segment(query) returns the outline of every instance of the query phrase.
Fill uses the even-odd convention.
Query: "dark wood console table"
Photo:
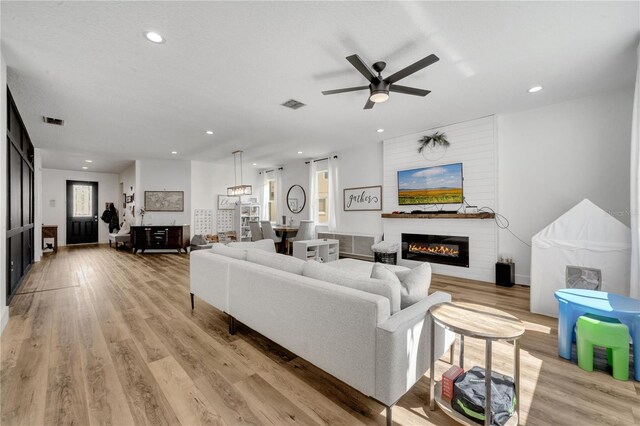
[[[190,229],[189,225],[167,226],[152,226],[131,226],[132,249],[135,254],[140,249],[142,254],[147,249],[177,249],[179,254],[183,249],[186,253],[190,243]]]

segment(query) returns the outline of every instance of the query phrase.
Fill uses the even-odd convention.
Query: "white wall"
[[[463,183],[464,197],[469,203],[481,207],[496,208],[495,118],[490,116],[483,118],[441,127],[384,141],[383,147],[384,165],[383,208],[385,212],[434,209],[432,206],[398,206],[397,171],[463,162]],[[491,220],[465,219],[383,219],[384,236],[386,241],[401,242],[401,233],[414,233],[459,236],[469,237],[469,268],[437,264],[431,264],[435,273],[487,281],[493,281],[495,274],[495,265],[497,254],[497,235],[495,222]],[[446,133],[451,144],[444,156],[436,161],[428,161],[417,151],[419,138],[436,131]],[[441,206],[446,210],[459,210],[460,204]],[[416,262],[399,259],[398,263],[408,266],[415,266]]]
[[[499,211],[511,222],[510,230],[529,243],[532,236],[583,199],[587,198],[628,225],[630,204],[630,182],[629,163],[633,89],[600,94],[536,109],[498,116]],[[499,253],[514,258],[516,265],[516,282],[529,284],[531,250],[506,231],[499,230]]]
[[[191,223],[194,223],[195,209],[211,209],[213,213],[212,233],[217,233],[217,229],[216,225],[217,215],[218,195],[226,195],[228,187],[234,185],[233,165],[223,165],[216,163],[196,161],[191,161]],[[258,175],[253,171],[249,171],[243,178],[243,183],[248,184],[253,186],[253,197],[261,198],[261,188],[258,183]],[[195,232],[192,228],[192,237]]]
[[[337,215],[337,223],[338,231],[367,234],[383,234],[381,214],[384,210],[385,199],[383,195],[383,211],[348,211],[344,211],[343,189],[347,188],[383,185],[383,147],[382,142],[377,142],[338,152],[338,177],[340,193],[338,198]]]
[[[137,209],[144,205],[144,191],[184,191],[184,212],[146,212],[144,219],[144,225],[169,225],[175,221],[175,225],[191,224],[191,162],[183,160],[146,160],[136,160],[135,170],[136,178],[136,183],[134,187],[136,191],[135,199],[136,209],[136,223],[140,225],[140,217],[137,213]]]
[[[3,207],[0,210],[0,256],[1,260],[0,265],[0,335],[8,322],[9,314],[9,309],[6,305],[7,271],[6,272],[7,259],[6,240],[7,211],[6,207],[7,193],[7,173],[6,169],[7,161],[7,145],[6,127],[7,119],[7,92],[6,88],[7,80],[7,67],[4,59],[0,54],[0,166],[0,199]]]
[[[118,203],[119,198],[119,178],[117,174],[61,170],[42,168],[42,222],[46,225],[58,225],[58,246],[66,245],[66,180],[72,180],[98,182],[98,217],[100,217],[105,208],[105,203],[110,202]],[[99,235],[99,243],[108,243],[108,224],[99,219],[98,223]],[[55,206],[51,205],[51,200],[55,200]]]
[[[371,144],[358,146],[346,150],[335,152],[338,157],[338,185],[340,191],[337,202],[337,231],[370,234],[382,234],[381,212],[344,212],[343,207],[343,188],[382,185],[382,141]],[[309,165],[305,164],[306,160],[297,160],[283,165],[283,196],[286,200],[286,195],[290,187],[297,184],[304,188],[307,199],[304,209],[298,214],[291,213],[284,202],[286,218],[294,217],[294,224],[298,224],[300,220],[310,219],[309,205],[311,195],[309,191]]]

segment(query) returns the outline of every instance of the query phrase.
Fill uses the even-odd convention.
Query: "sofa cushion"
[[[232,242],[228,244],[229,247],[243,249],[258,249],[272,253],[276,253],[275,244],[272,239],[264,239],[258,241],[252,242],[246,241],[248,242]]]
[[[374,264],[371,277],[387,281],[393,281],[401,286],[401,310],[427,297],[431,279],[431,267],[429,263],[425,262],[423,264],[413,269],[397,271],[393,271],[383,264],[379,263]]]
[[[346,272],[312,260],[304,262],[304,266],[302,275],[320,280],[382,296],[387,298],[390,303],[391,315],[399,311],[401,307],[401,287],[398,281],[386,281],[378,279],[363,277],[352,277]]]
[[[372,270],[374,263],[369,261],[365,261],[351,258],[343,258],[336,261],[328,262],[325,265],[332,268],[340,269],[353,278],[370,278],[371,276]],[[385,267],[392,271],[405,270],[410,270],[407,267],[395,265],[385,264]]]
[[[217,243],[212,245],[211,252],[217,254],[233,258],[240,260],[246,260],[247,254],[247,250],[243,249],[229,247],[221,243]]]
[[[305,262],[303,260],[282,254],[268,252],[261,249],[248,249],[246,259],[247,261],[298,275],[302,275]]]

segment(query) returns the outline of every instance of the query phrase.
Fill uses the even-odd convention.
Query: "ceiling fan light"
[[[376,103],[386,102],[389,99],[389,95],[388,91],[375,91],[373,92],[372,92],[369,99],[373,102]]]

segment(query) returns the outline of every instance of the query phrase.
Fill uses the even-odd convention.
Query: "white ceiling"
[[[86,156],[104,160],[103,171],[118,171],[128,161],[139,158],[193,159],[232,162],[231,151],[243,148],[245,162],[267,167],[297,158],[323,155],[331,151],[485,115],[526,109],[632,85],[640,24],[639,2],[134,2],[0,2],[2,54],[9,67],[9,84],[35,145],[44,149],[43,166],[80,169]],[[405,80],[401,84],[433,90],[426,98],[395,94],[372,110],[363,110],[367,91],[322,97],[322,90],[367,84],[344,58],[356,52],[369,64],[382,59],[387,62],[386,76],[433,52],[442,60]],[[155,30],[167,38],[164,44],[152,44],[143,37],[143,31]],[[292,97],[308,105],[294,112],[279,105]],[[66,120],[63,128],[43,124],[43,114]],[[545,88],[535,95],[525,91],[536,84]],[[214,129],[213,137],[203,133]],[[384,134],[375,133],[382,126]]]

